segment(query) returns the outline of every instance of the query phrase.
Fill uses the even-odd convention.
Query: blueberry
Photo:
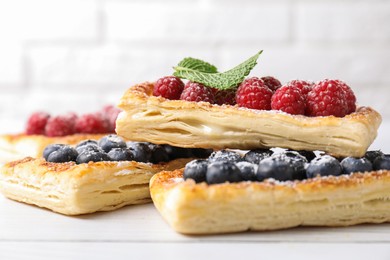
[[[165,144],[167,145],[162,145],[162,146],[168,155],[170,160],[173,160],[179,158],[187,158],[194,157],[190,148],[187,148],[177,147],[169,145]]]
[[[375,170],[390,170],[390,155],[388,155],[386,154],[379,157],[374,161],[373,166]]]
[[[300,151],[296,151],[301,155],[304,156],[308,162],[312,161],[315,157],[316,159],[316,155],[313,151],[299,150]]]
[[[89,140],[85,140],[77,144],[75,148],[77,149],[79,147],[87,145],[94,145],[98,146],[98,142],[95,140],[87,139]]]
[[[60,148],[66,145],[63,144],[53,144],[46,146],[46,147],[43,152],[43,156],[46,161],[47,161],[49,156],[52,152],[56,151]]]
[[[217,162],[210,163],[207,168],[206,176],[206,180],[208,184],[214,184],[228,182],[237,182],[241,181],[239,168],[235,165],[235,163],[228,161],[215,161]]]
[[[363,156],[367,159],[372,163],[374,163],[375,159],[384,155],[380,150],[376,150],[372,151],[367,151],[365,155]]]
[[[372,164],[368,159],[364,158],[361,158],[347,157],[341,161],[341,165],[343,170],[343,174],[350,174],[353,172],[363,172],[372,171],[373,167],[372,168]]]
[[[162,147],[164,146],[153,144],[149,144],[149,146],[151,149],[151,154],[152,152],[151,158],[151,162],[155,164],[162,162],[168,162],[170,159],[168,154],[164,148]]]
[[[108,155],[106,153],[102,152],[98,152],[86,150],[85,151],[81,153],[77,156],[76,163],[79,164],[91,162],[108,161],[110,161],[110,159]]]
[[[87,150],[91,151],[100,152],[104,152],[102,148],[99,146],[98,145],[96,141],[92,140],[88,140],[81,143],[76,146],[76,150],[77,150],[79,154]]]
[[[197,159],[199,160],[194,160],[186,164],[184,171],[184,175],[183,173],[184,180],[189,179],[193,179],[197,184],[206,180],[206,175],[208,163],[208,161],[203,159]]]
[[[157,144],[155,144],[148,142],[142,142],[148,145],[151,151],[152,150],[156,147],[154,146],[157,146]]]
[[[135,158],[134,157],[132,150],[128,148],[112,148],[108,154],[108,158],[109,157],[111,161],[131,161]]]
[[[239,169],[240,170],[240,174],[239,174],[242,180],[247,181],[254,181],[258,178],[256,178],[256,174],[258,167],[258,165],[245,161],[240,161],[242,162],[237,162],[236,165]]]
[[[267,158],[263,159],[259,164],[258,170],[256,174],[257,180],[262,181],[268,178],[272,178],[276,180],[283,181],[292,180],[294,179],[295,171],[294,167],[292,167],[292,159],[286,156],[274,156]]]
[[[61,147],[49,154],[47,161],[49,162],[62,163],[66,162],[75,161],[78,155],[78,152],[72,147],[65,145]]]
[[[342,168],[339,161],[335,158],[331,156],[327,155],[325,155],[321,157],[318,157],[312,160],[306,169],[306,173],[308,178],[312,178],[317,176],[318,175],[322,176],[326,176],[330,175],[337,176],[342,174]]]
[[[134,160],[138,162],[143,162],[145,163],[150,162],[152,154],[152,152],[148,144],[149,143],[141,142],[127,142],[127,146],[132,150],[133,150]]]
[[[276,153],[271,156],[273,159],[274,157],[276,161],[284,161],[289,164],[292,169],[292,180],[301,180],[306,179],[306,172],[305,167],[308,162],[306,158],[296,151],[287,150],[282,152]]]
[[[96,145],[92,144],[86,144],[88,145],[81,146],[75,149],[78,151],[79,155],[80,154],[86,151],[100,152],[104,152],[103,149]]]
[[[201,158],[208,158],[211,154],[214,151],[211,149],[196,148],[192,148],[191,150],[191,154],[192,153],[194,157]]]
[[[83,141],[76,145],[75,149],[80,153],[87,147],[89,148],[90,147],[94,147],[99,148],[98,144],[96,140],[87,140]]]
[[[126,144],[124,140],[120,137],[116,135],[112,134],[113,135],[108,135],[103,137],[98,141],[98,145],[102,148],[104,152],[108,153],[111,149],[116,148],[125,148],[126,146]]]
[[[298,152],[287,151],[283,153],[276,155],[272,156],[275,157],[281,157],[281,160],[283,160],[283,156],[288,158],[284,158],[285,160],[289,161],[292,168],[293,168],[293,172],[292,179],[295,180],[301,180],[306,179],[306,171],[305,167],[308,162],[308,160]]]
[[[246,153],[244,157],[244,160],[251,163],[259,164],[261,160],[262,160],[272,155],[273,153],[271,150],[267,149],[255,149],[257,150],[252,150]]]
[[[219,161],[228,161],[234,163],[238,162],[242,160],[242,157],[237,153],[233,151],[227,150],[221,150],[219,151],[213,152],[208,159],[209,161],[209,163],[211,163]]]
[[[273,155],[275,156],[273,157],[278,156],[285,156],[290,158],[294,160],[297,160],[302,161],[306,163],[308,162],[307,158],[299,153],[300,152],[288,150],[281,153]]]

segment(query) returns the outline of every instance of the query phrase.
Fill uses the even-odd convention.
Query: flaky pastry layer
[[[190,159],[179,159],[159,164],[139,163],[134,161],[114,162],[91,162],[87,164],[63,163],[50,163],[42,159],[35,159],[28,157],[23,160],[7,163],[0,170],[0,191],[7,197],[14,200],[47,208],[53,211],[67,215],[75,215],[91,213],[98,211],[108,211],[132,204],[138,204],[150,202],[149,181],[154,174],[163,170],[173,170],[183,167]]]
[[[202,183],[197,184],[192,180],[183,180],[182,176],[183,170],[161,172],[152,178],[150,184],[151,197],[156,207],[167,222],[178,232],[186,234],[209,234],[239,232],[251,230],[256,231],[274,230],[302,226],[346,226],[364,223],[381,223],[390,221],[390,171],[379,171],[367,173],[357,173],[335,177],[319,177],[302,181],[286,182],[278,182],[274,181],[229,183],[209,185]]]
[[[341,118],[332,116],[324,117],[311,117],[292,115],[278,111],[268,111],[240,108],[236,106],[222,105],[212,105],[206,102],[191,102],[179,100],[168,100],[164,98],[152,96],[154,83],[143,83],[132,87],[124,94],[118,106],[124,111],[119,115],[116,124],[116,132],[120,135],[138,141],[147,141],[159,144],[169,144],[174,146],[222,149],[226,148],[237,149],[245,149],[280,147],[298,150],[321,150],[336,156],[363,156],[366,150],[376,137],[378,128],[381,122],[381,115],[370,107],[360,107],[356,112]]]
[[[88,139],[97,140],[104,136],[104,134],[77,134],[59,137],[50,137],[42,135],[11,134],[7,135],[0,135],[0,163],[4,163],[8,162],[22,159],[26,157],[30,157],[37,158],[42,157],[43,151],[47,145],[58,143],[61,144],[65,144],[74,145],[80,142]]]

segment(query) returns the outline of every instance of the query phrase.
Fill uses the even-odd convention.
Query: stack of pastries
[[[369,107],[357,106],[356,98],[351,88],[344,81],[327,79],[316,82],[293,80],[283,85],[274,77],[245,77],[256,63],[258,55],[225,73],[219,73],[213,65],[189,57],[180,63],[173,76],[166,76],[153,83],[147,82],[128,88],[117,106],[122,111],[116,120],[116,135],[100,137],[99,141],[84,141],[75,146],[63,145],[48,145],[40,158],[28,158],[6,164],[0,174],[0,189],[9,198],[37,205],[65,214],[81,214],[113,209],[129,204],[144,203],[151,199],[165,220],[178,232],[188,234],[207,234],[237,232],[249,230],[271,230],[302,226],[345,226],[363,223],[378,223],[390,221],[390,156],[378,151],[366,151],[376,138],[381,119],[380,113]]]
[[[27,121],[25,133],[0,136],[1,157],[3,162],[8,161],[0,170],[0,191],[8,198],[45,208],[67,215],[77,215],[91,213],[98,211],[110,211],[128,205],[146,203],[150,202],[149,181],[154,174],[161,171],[182,168],[192,158],[201,158],[209,155],[210,151],[203,149],[185,149],[168,145],[157,145],[147,142],[134,142],[129,139],[122,138],[114,134],[116,118],[120,110],[110,105],[97,113],[89,113],[79,117],[72,112],[65,115],[54,116],[41,112],[33,113]]]

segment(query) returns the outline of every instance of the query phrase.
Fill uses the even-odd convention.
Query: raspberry
[[[271,76],[266,76],[261,78],[264,82],[265,86],[266,86],[272,90],[273,91],[275,91],[282,86],[281,82],[277,79]]]
[[[66,117],[74,124],[78,117],[78,115],[76,113],[72,112],[69,112],[63,116]]]
[[[348,110],[347,114],[348,114],[352,113],[356,111],[356,98],[353,91],[352,90],[346,83],[340,80],[334,80],[340,84],[345,92],[346,101],[348,106]]]
[[[192,101],[198,102],[202,101],[212,103],[214,103],[214,95],[211,88],[209,88],[199,83],[192,82],[188,82],[185,86],[183,91],[180,97],[181,100]]]
[[[310,81],[298,80],[292,80],[287,83],[288,86],[294,86],[300,89],[305,98],[306,98],[308,93],[312,88],[314,84],[314,83]]]
[[[45,134],[50,137],[59,136],[64,136],[74,134],[74,124],[69,116],[61,116],[51,117],[48,121],[45,128]]]
[[[76,121],[75,125],[75,129],[77,133],[96,134],[101,133],[105,133],[107,132],[106,123],[104,119],[101,115],[97,114],[93,114],[92,113],[88,114],[85,114],[79,117]]]
[[[272,90],[265,86],[263,81],[256,77],[252,77],[254,78],[249,78],[243,81],[240,85],[237,91],[236,96],[236,101],[239,107],[243,107],[255,109],[270,110],[271,108],[271,104]]]
[[[121,111],[120,109],[112,105],[106,105],[108,106],[104,106],[101,112],[103,117],[105,120],[107,125],[106,126],[108,133],[115,133],[116,124],[116,120],[118,116],[118,115]]]
[[[43,135],[45,132],[45,127],[50,117],[51,116],[47,113],[43,112],[34,112],[29,118],[27,122],[26,129],[26,131],[25,129],[27,135]]]
[[[110,120],[104,112],[100,111],[93,113],[96,117],[101,119],[103,123],[103,127],[105,130],[104,134],[105,133],[115,133],[116,122],[115,120],[112,124],[112,120],[110,123]]]
[[[215,99],[215,103],[219,105],[225,105],[223,104],[231,105],[235,105],[236,103],[235,97],[236,93],[236,89],[231,89],[227,90],[219,90],[214,93]]]
[[[290,114],[297,115],[305,115],[305,99],[302,94],[302,91],[298,87],[292,86],[287,85],[277,89],[272,97],[271,102],[271,106],[273,110],[280,110]]]
[[[316,83],[312,90],[308,93],[307,100],[307,105],[306,114],[309,116],[329,116],[344,117],[348,112],[348,105],[346,99],[346,94],[342,85],[339,81],[326,79],[317,83]]]
[[[113,114],[118,115],[121,110],[120,109],[113,105],[105,105],[102,109],[101,111],[104,115],[109,116]]]
[[[184,87],[184,83],[178,78],[174,76],[167,76],[162,78],[158,79],[154,86],[153,93],[154,96],[161,96],[167,99],[175,100],[179,99]]]
[[[65,117],[69,120],[69,124],[71,124],[71,125],[74,130],[76,120],[78,119],[78,115],[76,113],[72,112],[69,112],[63,116]]]

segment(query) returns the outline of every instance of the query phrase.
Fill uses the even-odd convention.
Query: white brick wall
[[[148,46],[128,44],[122,45],[106,44],[104,45],[98,45],[77,47],[47,47],[35,48],[30,52],[31,64],[31,78],[38,89],[47,89],[50,85],[50,91],[55,91],[63,89],[65,85],[69,89],[76,89],[80,92],[92,92],[95,90],[118,91],[122,91],[131,84],[143,81],[152,80],[161,76],[172,74],[172,66],[176,64],[182,57],[189,55],[197,57],[201,57],[207,60],[216,60],[216,54],[208,48],[202,50],[192,47],[174,45],[173,47],[167,46],[163,48],[154,45]]]
[[[346,2],[334,2],[329,5],[329,2],[311,2],[299,5],[297,9],[297,27],[298,37],[305,41],[312,43],[321,43],[334,44],[343,43],[363,45],[366,44],[389,44],[390,40],[390,25],[389,23],[390,1],[383,1],[375,3],[371,1],[348,1]]]
[[[1,46],[0,51],[0,86],[9,90],[11,87],[21,89],[23,85],[24,78],[23,71],[24,73],[23,54],[22,46],[16,43],[2,42],[0,45]]]
[[[183,43],[195,41],[200,43],[205,42],[237,42],[244,43],[250,41],[274,41],[276,42],[287,41],[289,37],[289,23],[290,17],[289,6],[284,3],[269,3],[264,4],[254,1],[250,4],[244,5],[238,2],[233,5],[217,4],[212,4],[212,1],[205,1],[201,4],[195,1],[189,1],[181,2],[170,5],[163,1],[149,4],[141,3],[134,3],[128,2],[115,2],[106,4],[107,24],[108,38],[115,40],[140,41],[150,40],[151,41],[160,41],[172,43],[178,42]],[[141,24],[143,29],[138,29]]]
[[[251,75],[274,75],[284,81],[296,78],[318,80],[328,77],[343,79],[353,87],[361,104],[374,106],[383,114],[385,120],[390,121],[390,111],[386,108],[390,101],[390,0],[346,0],[338,1],[316,0],[263,0],[196,0],[152,0],[148,1],[136,0],[0,0],[0,133],[21,131],[27,116],[34,110],[42,109],[57,113],[73,110],[82,112],[96,110],[106,103],[115,103],[129,85],[146,80],[153,80],[172,72],[172,67],[186,55],[204,59],[216,64],[221,70],[230,68],[261,49],[265,50]]]
[[[97,2],[93,0],[36,0],[32,1],[24,0],[4,0],[0,2],[0,28],[2,39],[19,42],[26,40],[64,41],[91,40],[96,40],[98,29],[98,21]]]

